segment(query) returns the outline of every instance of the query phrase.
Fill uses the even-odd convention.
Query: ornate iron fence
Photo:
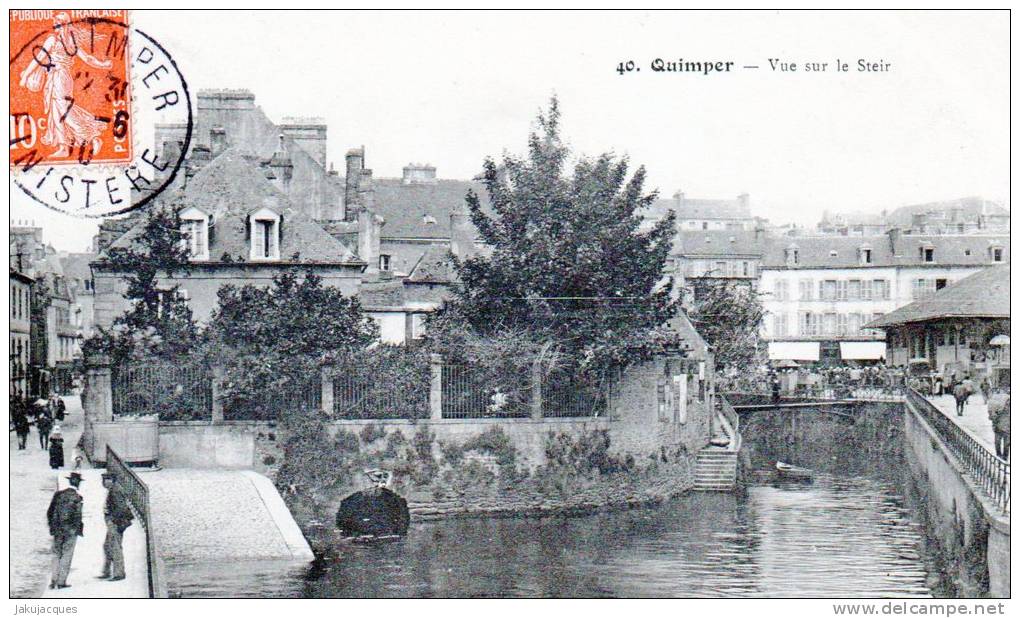
[[[153,525],[148,487],[138,476],[116,453],[113,449],[106,446],[106,468],[117,475],[117,486],[139,515],[146,534],[147,566],[150,598],[168,598],[166,580],[163,573],[163,564],[158,552],[157,540]]]
[[[910,388],[906,395],[908,401],[912,406],[928,423],[981,488],[1003,512],[1010,513],[1010,463],[996,455],[954,422],[918,392]]]
[[[321,378],[316,376],[303,387],[288,391],[268,390],[252,393],[244,398],[239,396],[223,400],[223,420],[278,420],[281,416],[290,412],[306,414],[319,414],[321,410],[322,393]]]
[[[112,401],[114,414],[119,416],[134,415],[156,415],[162,420],[210,420],[212,413],[212,372],[202,365],[147,362],[114,367],[112,371]]]

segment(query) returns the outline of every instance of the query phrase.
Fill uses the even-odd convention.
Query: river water
[[[906,498],[905,481],[869,475],[820,474],[811,485],[778,483],[762,479],[742,494],[689,493],[671,502],[643,508],[540,518],[477,518],[415,523],[404,540],[372,545],[336,541],[329,552],[312,565],[261,564],[169,564],[169,577],[173,596],[334,597],[867,597],[938,596],[940,577],[926,566],[924,532]]]

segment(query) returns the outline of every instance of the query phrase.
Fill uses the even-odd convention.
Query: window
[[[913,281],[912,284],[912,296],[914,300],[924,299],[930,297],[934,292],[936,283],[935,280],[921,278]]]
[[[742,261],[742,273],[744,277],[752,276],[751,267],[749,261]]]
[[[727,262],[723,261],[715,261],[715,267],[712,275],[718,277],[724,277],[728,275],[727,268]]]
[[[708,230],[708,222],[703,222],[702,225],[702,229],[704,230]]]
[[[382,271],[390,271],[391,256],[384,254],[380,254],[379,259],[379,269]]]
[[[800,335],[816,335],[818,328],[818,320],[816,315],[810,312],[801,312],[800,316],[799,325]]]
[[[935,282],[935,291],[941,290],[942,289],[947,286],[948,282],[947,283],[947,279],[942,278],[940,279],[936,279]]]
[[[808,301],[813,300],[813,282],[809,279],[801,279],[799,282],[799,299],[802,301]]]
[[[837,300],[847,300],[848,294],[846,281],[841,280],[837,282]]]
[[[251,216],[250,220],[251,242],[251,259],[256,260],[279,260],[280,216],[268,209],[262,209]]]
[[[859,250],[859,260],[862,265],[872,263],[872,249],[866,246],[862,246]]]
[[[889,300],[890,296],[890,291],[888,281],[883,279],[876,279],[872,281],[872,296],[874,300]]]
[[[819,296],[821,300],[833,301],[837,299],[837,282],[834,280],[825,280],[820,283],[820,291]]]
[[[792,245],[787,247],[785,251],[786,265],[791,266],[799,264],[799,251],[796,245]]]
[[[994,246],[989,248],[989,252],[990,258],[992,262],[1003,262],[1003,247]]]
[[[860,298],[863,300],[872,300],[872,282],[868,280],[862,280],[861,283],[861,294]]]
[[[863,317],[861,313],[852,313],[848,315],[847,334],[855,335],[860,333]]]
[[[774,324],[774,336],[783,337],[788,335],[788,327],[787,314],[783,313],[774,316],[773,320]]]
[[[837,315],[834,313],[827,313],[823,315],[822,330],[822,334],[829,335],[836,334],[837,324]]]
[[[847,299],[852,300],[857,300],[861,299],[862,293],[862,288],[860,280],[850,280],[847,284]]]
[[[840,313],[837,317],[837,331],[836,331],[838,335],[846,335],[848,328],[848,318],[847,314]]]
[[[182,241],[187,249],[190,260],[209,260],[208,234],[209,218],[202,210],[192,207],[184,210],[179,215],[181,219],[181,231],[184,237]],[[90,288],[86,285],[86,290]]]
[[[920,249],[920,256],[922,261],[928,263],[934,262],[934,248],[929,246],[922,246]]]
[[[777,300],[784,301],[789,299],[788,281],[784,279],[777,279],[775,283],[775,299]]]

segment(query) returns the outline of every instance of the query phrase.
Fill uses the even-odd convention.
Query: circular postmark
[[[10,181],[35,202],[75,217],[102,218],[142,208],[171,185],[180,171],[191,140],[192,128],[191,102],[187,84],[170,53],[152,37],[128,24],[127,11],[103,11],[11,10],[10,15],[11,50],[10,63]],[[176,145],[165,149],[156,135]]]

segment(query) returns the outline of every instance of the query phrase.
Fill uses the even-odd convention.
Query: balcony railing
[[[1004,513],[1008,514],[1010,510],[1010,463],[996,455],[948,417],[940,410],[914,389],[907,391],[907,399],[914,409],[924,418],[955,457],[961,462],[965,470],[986,494]]]

